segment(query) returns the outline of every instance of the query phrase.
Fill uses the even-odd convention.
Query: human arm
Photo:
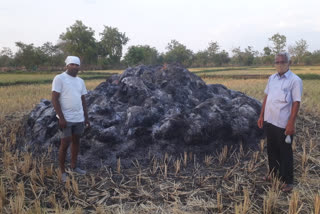
[[[295,132],[295,123],[298,112],[300,107],[300,102],[298,101],[294,101],[296,102],[293,102],[290,116],[286,127],[285,134],[286,135],[293,135]]]
[[[267,99],[267,96],[269,95],[265,95],[262,106],[259,118],[257,123],[259,128],[261,128],[259,129],[263,128],[264,117],[265,107]]]
[[[57,115],[58,115],[59,119],[59,127],[61,128],[65,128],[67,123],[62,112],[60,103],[59,101],[60,93],[56,92],[57,91],[52,91],[52,103]]]
[[[89,121],[87,107],[85,97],[83,94],[81,97],[83,110],[84,114],[85,122],[84,120],[86,127],[90,127],[90,123]]]

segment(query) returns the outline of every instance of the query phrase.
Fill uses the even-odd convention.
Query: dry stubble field
[[[319,190],[320,180],[320,154],[318,130],[319,124],[320,87],[319,80],[308,79],[303,81],[304,85],[303,99],[297,125],[297,134],[293,144],[295,171],[295,187],[292,193],[286,194],[279,191],[280,182],[264,183],[261,178],[267,170],[267,160],[265,143],[262,139],[257,150],[249,150],[242,146],[238,149],[225,147],[220,151],[212,151],[208,153],[204,160],[197,159],[196,154],[186,153],[182,148],[180,157],[174,157],[169,154],[164,154],[162,159],[147,157],[150,163],[148,166],[142,166],[135,160],[131,169],[121,169],[121,163],[116,166],[106,167],[91,172],[85,177],[73,176],[64,185],[60,181],[61,173],[57,169],[56,160],[50,159],[50,155],[45,154],[41,157],[34,157],[29,153],[16,151],[16,134],[19,130],[22,118],[38,103],[41,98],[50,99],[50,83],[40,84],[4,86],[0,87],[0,196],[0,212],[7,213],[316,213],[320,213],[320,194]],[[271,67],[264,68],[212,68],[205,72],[204,80],[209,84],[223,84],[231,89],[241,91],[259,100],[263,99],[263,92],[267,79],[263,78],[253,79],[249,78],[241,79],[224,78],[220,75],[262,75],[269,75],[272,71]],[[296,73],[307,74],[320,74],[320,67],[298,67]],[[86,80],[87,89],[93,90],[102,80]],[[189,69],[201,76],[204,69]],[[210,75],[219,73],[219,78]],[[209,71],[215,69],[220,71]]]

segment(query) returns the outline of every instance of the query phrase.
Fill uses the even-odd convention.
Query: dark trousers
[[[286,137],[284,133],[286,130],[265,122],[265,128],[267,139],[267,146],[268,160],[270,173],[273,173],[280,178],[280,180],[287,184],[293,184],[293,153],[291,144],[286,143],[285,140]],[[294,136],[291,136],[292,141]]]

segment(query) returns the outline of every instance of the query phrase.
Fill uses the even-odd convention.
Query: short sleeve
[[[272,77],[269,77],[268,82],[264,91],[265,94],[268,95],[269,91],[270,78]]]
[[[62,80],[57,76],[56,76],[53,81],[52,86],[52,91],[54,91],[60,93],[61,93],[62,89]]]
[[[81,95],[83,95],[87,94],[87,92],[85,84],[83,80],[82,81],[82,88]]]
[[[293,82],[292,93],[292,98],[293,102],[299,101],[300,103],[301,101],[301,100],[303,88],[302,80],[299,78],[298,78]]]

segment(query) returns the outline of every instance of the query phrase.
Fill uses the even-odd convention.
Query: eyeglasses
[[[275,64],[286,64],[288,62],[286,61],[275,61]]]

